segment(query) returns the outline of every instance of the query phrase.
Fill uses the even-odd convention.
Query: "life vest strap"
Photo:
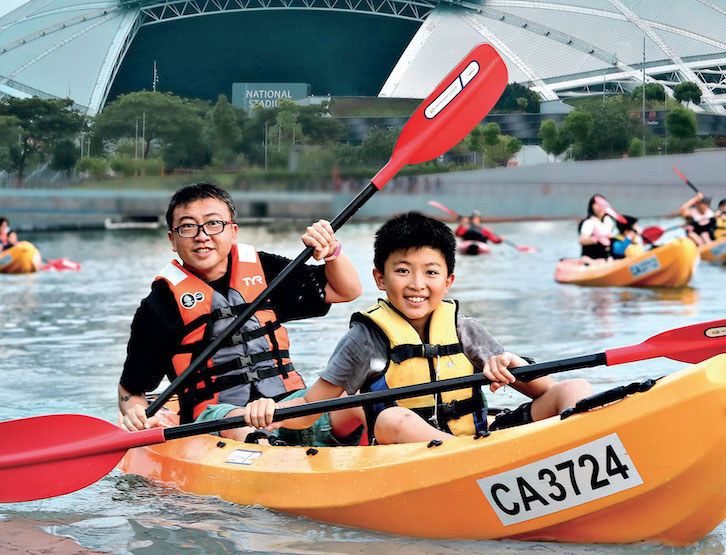
[[[211,311],[211,316],[213,320],[217,320],[236,317],[247,309],[250,303],[244,303],[234,306],[226,306],[220,307]],[[272,305],[269,299],[262,303],[258,309],[259,310],[263,310],[272,309]]]
[[[439,424],[447,422],[478,411],[484,409],[484,403],[481,394],[462,400],[454,400],[448,403],[438,403],[435,412],[433,407],[412,408],[411,410],[429,422],[435,415],[440,423]]]
[[[278,321],[269,322],[263,327],[250,331],[238,331],[220,345],[226,347],[248,343],[255,339],[268,335],[272,338],[274,331],[282,327],[282,324]],[[196,352],[201,342],[197,342],[181,345],[175,350],[175,354]]]
[[[447,356],[464,352],[460,343],[446,345],[420,344],[405,344],[394,347],[391,351],[391,360],[396,364],[414,357],[430,359],[443,356]]]
[[[220,377],[224,374],[233,370],[242,370],[259,362],[271,360],[278,360],[276,354],[272,352],[263,352],[250,355],[239,356],[227,362],[202,369],[199,373],[203,376],[216,376]],[[278,352],[282,358],[289,358],[289,350],[282,350]],[[278,374],[282,372],[277,371]]]
[[[263,379],[280,375],[284,372],[288,373],[295,370],[291,362],[281,368],[277,366],[254,370],[248,370],[242,373],[225,375],[220,376],[209,386],[204,388],[205,394],[211,393],[213,394],[238,385],[244,385],[259,381]]]

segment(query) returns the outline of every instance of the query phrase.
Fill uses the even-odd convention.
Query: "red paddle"
[[[390,160],[373,178],[370,183],[331,223],[332,228],[337,231],[374,193],[381,189],[404,165],[427,161],[444,153],[463,139],[471,129],[478,125],[498,100],[507,84],[508,76],[506,66],[496,51],[490,45],[482,44],[473,49],[420,105],[401,131]],[[268,287],[241,312],[226,329],[203,349],[191,362],[189,366],[146,410],[147,416],[151,416],[176,392],[181,389],[196,370],[205,366],[210,356],[256,312],[269,296],[288,275],[312,256],[314,249],[308,246],[275,278],[269,283]]]
[[[690,181],[687,177],[674,166],[672,166],[672,168],[677,175],[696,193],[698,194],[700,192]]]
[[[537,252],[536,248],[530,246],[526,246],[518,245],[511,241],[505,238],[498,238],[503,242],[513,247],[522,252],[533,253]],[[429,201],[428,203],[430,206],[438,208],[443,211],[460,220],[461,216],[437,201]]]
[[[207,422],[129,432],[103,420],[81,415],[65,414],[28,418],[0,423],[0,502],[17,502],[51,497],[72,492],[94,483],[112,470],[128,449],[195,435],[220,431],[245,425],[243,416]],[[518,380],[529,381],[548,374],[601,365],[615,365],[663,356],[681,362],[696,363],[726,351],[726,319],[679,328],[661,333],[637,345],[611,349],[601,353],[535,364],[511,370]],[[278,421],[369,404],[483,385],[490,382],[480,373],[468,376],[321,401],[277,410],[274,418]]]
[[[43,261],[43,263],[39,269],[42,271],[64,271],[68,270],[73,271],[78,271],[82,269],[80,263],[74,261],[66,258],[61,258],[59,259],[47,259]]]
[[[594,200],[605,212],[607,214],[614,218],[617,221],[624,224],[627,223],[627,219],[623,216],[613,209],[611,205],[606,199],[599,195],[595,195]]]
[[[688,227],[688,224],[680,224],[666,228],[663,228],[659,226],[651,226],[643,229],[641,236],[648,242],[652,244],[663,236],[667,232],[679,229]]]

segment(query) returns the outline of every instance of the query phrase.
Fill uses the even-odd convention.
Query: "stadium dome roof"
[[[353,0],[77,0],[11,0],[11,5],[21,4],[0,17],[0,96],[71,97],[79,109],[94,115],[113,93],[125,90],[114,84],[134,57],[150,53],[132,49],[139,36],[159,34],[164,27],[180,34],[195,34],[192,28],[175,25],[208,19],[220,25],[220,18],[238,23],[264,13],[276,15],[266,24],[327,13],[363,21],[377,25],[370,42],[361,42],[359,50],[373,49],[376,41],[384,42],[392,61],[389,65],[381,51],[373,51],[371,65],[359,67],[361,73],[370,72],[374,89],[380,96],[424,98],[459,59],[479,42],[490,42],[505,58],[512,81],[531,87],[545,100],[631,89],[642,82],[644,67],[647,82],[660,82],[671,95],[673,86],[689,80],[698,84],[703,96],[697,109],[726,114],[726,2],[722,0],[457,0],[386,0],[378,4]],[[247,48],[258,58],[305,54],[314,41],[302,48],[270,51],[266,43],[258,41]],[[335,51],[337,41],[356,31],[352,26],[331,30],[326,49]],[[369,94],[370,87],[351,81],[354,91],[339,92],[333,80],[324,84],[332,94]],[[356,53],[347,45],[341,56],[329,62],[318,59],[316,65],[337,64]],[[291,81],[283,64],[278,74],[265,74],[269,81]],[[179,38],[204,48],[200,35]],[[359,53],[350,66],[366,60],[365,52]],[[314,91],[320,74],[310,74]],[[181,55],[176,63],[182,65],[191,61]],[[319,25],[327,25],[330,20],[318,19]],[[208,59],[220,53],[209,52]]]

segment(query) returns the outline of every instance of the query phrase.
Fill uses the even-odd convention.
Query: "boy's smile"
[[[174,252],[177,252],[186,267],[206,282],[210,282],[220,278],[226,273],[229,252],[237,237],[237,225],[233,223],[225,226],[221,233],[209,236],[204,230],[200,230],[196,237],[185,238],[172,231],[168,233]],[[203,224],[213,220],[230,221],[231,217],[229,207],[221,200],[214,198],[205,198],[175,207],[173,215],[173,228],[182,224]]]
[[[449,275],[444,256],[439,250],[428,247],[402,249],[392,252],[385,262],[383,274],[375,268],[372,273],[379,289],[387,292],[388,299],[395,308],[403,314],[423,339],[425,334],[425,329],[431,314],[439,305],[450,288],[454,280],[454,274]]]

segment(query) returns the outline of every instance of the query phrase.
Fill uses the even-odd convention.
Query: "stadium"
[[[0,97],[72,98],[79,110],[93,116],[118,95],[142,89],[168,91],[181,96],[214,100],[221,93],[231,96],[233,82],[308,83],[311,95],[424,98],[457,60],[482,41],[492,44],[506,60],[511,80],[535,90],[545,103],[571,97],[628,91],[645,81],[661,83],[671,96],[675,86],[686,81],[697,83],[702,94],[700,105],[692,107],[695,111],[726,115],[726,3],[722,0],[483,0],[477,1],[441,0],[166,0],[13,0],[0,9]]]

